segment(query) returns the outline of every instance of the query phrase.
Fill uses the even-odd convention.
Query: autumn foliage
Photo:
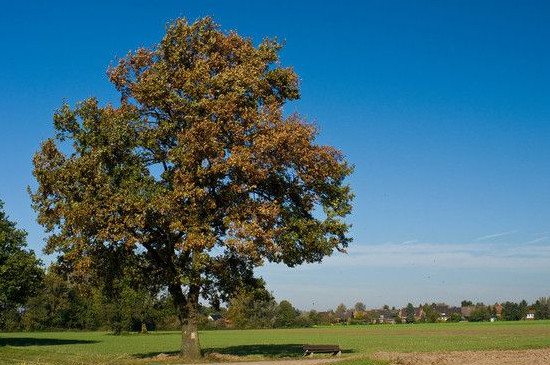
[[[39,185],[31,197],[40,222],[50,232],[47,250],[61,253],[76,273],[100,278],[114,264],[139,266],[144,280],[152,280],[167,287],[175,302],[182,325],[182,353],[188,357],[200,356],[196,325],[199,296],[214,302],[225,301],[241,286],[261,286],[262,282],[253,276],[253,268],[267,261],[293,266],[307,262],[319,262],[336,249],[344,249],[351,239],[346,235],[349,227],[342,219],[350,213],[352,194],[344,180],[352,170],[339,150],[315,143],[317,129],[298,115],[284,116],[283,103],[299,98],[298,79],[292,68],[280,66],[278,53],[282,45],[267,38],[258,46],[234,32],[224,33],[211,18],[203,18],[190,25],[184,18],[169,24],[164,37],[158,45],[129,53],[108,70],[108,76],[121,95],[120,104],[103,106],[93,97],[74,106],[64,105],[54,115],[55,137],[45,141],[34,159],[34,174]]]

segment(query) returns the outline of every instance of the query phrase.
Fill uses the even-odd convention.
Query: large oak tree
[[[73,108],[65,104],[54,114],[55,138],[46,140],[34,159],[34,173],[39,187],[31,193],[39,221],[50,232],[47,251],[60,252],[78,273],[95,273],[99,277],[113,265],[138,264],[144,276],[166,286],[173,297],[182,325],[182,355],[192,358],[201,356],[197,328],[199,297],[215,302],[224,301],[238,288],[245,285],[261,286],[262,282],[253,277],[253,268],[267,261],[293,266],[308,262],[319,262],[336,249],[343,250],[350,241],[343,218],[350,213],[352,194],[344,180],[352,170],[339,150],[315,143],[316,128],[297,115],[284,116],[282,108],[285,102],[299,98],[298,79],[292,68],[280,66],[278,54],[281,44],[267,38],[257,46],[234,32],[225,32],[209,17],[190,24],[182,18],[172,22],[158,45],[131,52],[108,70],[108,76],[122,96],[119,105],[100,106],[95,97],[81,102]]]

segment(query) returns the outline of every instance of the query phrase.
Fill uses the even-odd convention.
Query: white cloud
[[[525,244],[532,244],[547,241],[550,237],[546,236],[542,236],[529,241],[525,242]]]
[[[510,235],[511,234],[519,232],[517,230],[513,230],[511,231],[503,232],[491,234],[479,237],[474,240],[478,241],[489,240],[491,239],[498,238]]]
[[[530,244],[515,245],[491,243],[447,244],[420,243],[409,240],[407,244],[399,243],[400,244],[389,243],[374,245],[354,245],[349,247],[347,255],[336,253],[332,256],[324,259],[322,266],[314,264],[302,266],[302,270],[315,270],[332,268],[373,267],[401,268],[412,267],[420,268],[465,269],[479,268],[484,269],[548,269],[550,260],[550,245]]]

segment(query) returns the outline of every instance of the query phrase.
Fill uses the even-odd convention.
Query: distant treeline
[[[132,288],[129,280],[117,280],[109,288],[75,282],[56,265],[52,265],[43,276],[39,289],[24,304],[2,312],[2,330],[25,330],[30,331],[59,329],[110,330],[114,332],[164,330],[179,329],[179,323],[170,296],[162,290],[156,293]],[[530,305],[526,301],[487,305],[463,301],[461,307],[451,307],[444,304],[425,304],[417,306],[409,305],[401,309],[385,307],[378,309],[367,309],[361,301],[349,309],[342,303],[335,310],[321,311],[298,311],[287,299],[277,303],[269,293],[263,289],[237,293],[225,307],[201,306],[201,329],[307,327],[317,325],[343,325],[389,323],[472,321],[505,320],[550,319],[550,298],[541,298]]]
[[[154,293],[144,290],[137,290],[131,287],[130,280],[117,280],[109,288],[93,285],[87,285],[71,280],[70,276],[63,273],[56,265],[52,265],[44,275],[39,289],[23,304],[1,311],[0,329],[9,331],[22,330],[32,331],[41,330],[73,329],[90,330],[111,330],[116,333],[129,331],[172,330],[180,330],[180,325],[170,296],[164,290]],[[286,300],[277,303],[269,293],[262,288],[254,291],[237,293],[226,307],[217,307],[201,306],[201,329],[226,328],[264,328],[313,326],[317,322],[295,308]]]

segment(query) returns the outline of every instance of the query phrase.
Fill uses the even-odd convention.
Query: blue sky
[[[302,100],[288,104],[286,112],[298,112],[320,127],[319,141],[339,147],[357,168],[349,181],[356,195],[351,221],[354,241],[346,255],[337,254],[320,265],[309,265],[293,270],[270,264],[260,270],[277,299],[290,299],[298,308],[319,310],[363,300],[369,307],[438,301],[458,304],[462,298],[490,303],[550,296],[550,179],[550,47],[550,5],[545,1],[379,1],[297,2],[148,1],[116,2],[33,1],[3,3],[0,21],[2,52],[0,59],[0,196],[11,219],[29,232],[29,246],[40,253],[45,235],[36,222],[25,187],[33,184],[31,160],[41,141],[53,134],[52,114],[65,98],[70,104],[94,95],[102,102],[117,101],[117,95],[104,74],[111,61],[138,47],[152,45],[161,38],[167,21],[182,16],[192,20],[209,14],[227,30],[235,30],[258,43],[265,35],[286,40],[281,63],[293,66],[301,79]]]

